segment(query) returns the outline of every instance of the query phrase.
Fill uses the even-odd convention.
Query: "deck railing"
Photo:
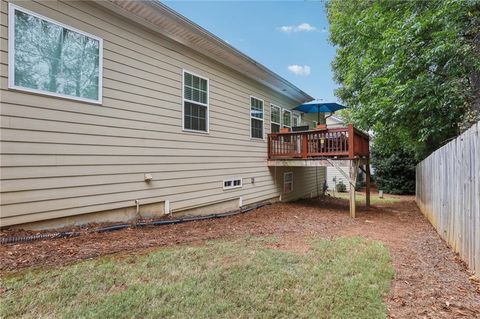
[[[369,157],[369,136],[361,131],[353,127],[350,123],[347,127],[334,128],[323,130],[316,130],[300,132],[276,133],[272,133],[268,135],[268,155],[269,159],[279,159],[300,158],[305,159],[309,158],[328,157],[342,157],[346,158]]]

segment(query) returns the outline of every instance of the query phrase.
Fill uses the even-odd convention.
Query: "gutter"
[[[95,3],[115,13],[152,30],[203,55],[215,60],[220,63],[236,71],[247,77],[264,85],[300,103],[308,102],[315,99],[290,82],[232,46],[212,33],[157,0],[96,0]]]

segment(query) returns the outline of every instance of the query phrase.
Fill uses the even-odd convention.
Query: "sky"
[[[163,1],[166,5],[198,24],[289,81],[316,99],[322,99],[326,102],[339,102],[334,95],[335,83],[332,76],[331,63],[335,54],[335,49],[328,41],[328,23],[323,1],[284,1],[280,2],[266,1]]]

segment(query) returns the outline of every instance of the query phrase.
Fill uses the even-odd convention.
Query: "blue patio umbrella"
[[[342,109],[346,109],[347,107],[337,103],[323,103],[315,101],[313,101],[298,106],[293,109],[295,110],[304,113],[318,113],[318,123],[320,118],[319,114],[322,113],[334,113],[334,112]]]

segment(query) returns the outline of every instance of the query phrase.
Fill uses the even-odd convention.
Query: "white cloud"
[[[311,67],[307,65],[302,66],[298,65],[294,64],[296,65],[292,65],[288,66],[288,70],[297,75],[301,75],[306,76],[310,75],[311,71]]]
[[[295,26],[283,26],[278,29],[282,32],[289,33],[291,33],[293,31],[294,27]]]
[[[316,30],[316,27],[313,26],[307,23],[303,23],[299,25],[296,28],[299,32],[304,31],[308,32]]]
[[[300,32],[309,32],[317,30],[317,28],[316,27],[311,25],[308,23],[302,23],[298,25],[293,25],[283,26],[279,27],[278,30],[285,33]]]

